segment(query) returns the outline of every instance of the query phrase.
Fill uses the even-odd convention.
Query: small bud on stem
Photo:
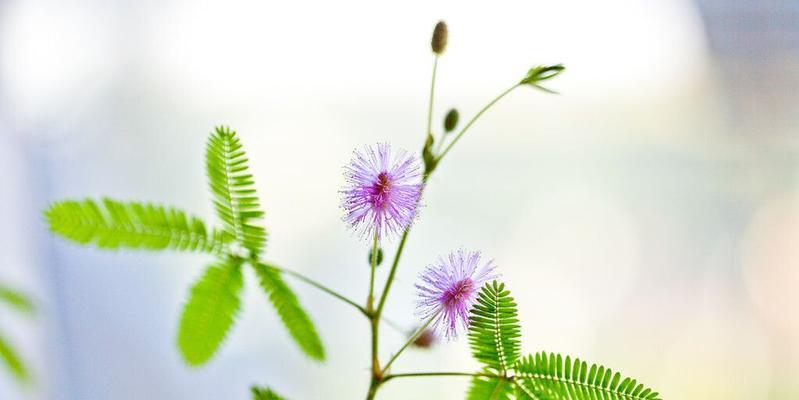
[[[426,141],[422,151],[422,159],[423,157],[425,175],[432,173],[436,166],[438,161],[433,149],[434,142],[434,138],[432,134],[428,133]]]
[[[377,252],[377,256],[376,265],[378,266],[382,263],[383,255],[382,248],[378,247]],[[374,255],[371,249],[369,252],[368,264],[371,266],[373,259]]]
[[[425,329],[422,334],[419,335],[412,343],[413,347],[427,349],[431,348],[436,342],[436,337],[434,331],[431,329]]]
[[[432,51],[438,55],[441,55],[445,50],[447,44],[448,34],[448,29],[446,23],[443,21],[439,21],[435,26],[431,42]]]
[[[444,129],[446,133],[452,132],[454,130],[458,123],[459,118],[459,114],[457,110],[453,108],[449,110],[445,117],[444,124]]]

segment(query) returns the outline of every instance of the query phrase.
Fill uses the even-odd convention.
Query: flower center
[[[441,301],[444,303],[445,307],[462,306],[469,300],[474,291],[474,283],[471,278],[464,278],[453,285],[445,291],[441,297]]]
[[[380,208],[384,207],[388,200],[391,190],[392,186],[392,182],[391,178],[387,172],[382,172],[378,174],[376,182],[372,185],[372,201],[375,207]]]

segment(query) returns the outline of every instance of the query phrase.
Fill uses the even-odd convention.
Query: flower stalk
[[[384,375],[389,369],[393,363],[405,349],[415,342],[418,337],[424,333],[424,332],[430,325],[438,316],[437,314],[431,317],[425,322],[391,358],[382,369],[382,375]]]
[[[371,261],[370,276],[369,293],[368,295],[366,309],[368,313],[372,313],[374,305],[374,293],[375,273],[377,265],[378,253],[378,248],[379,240],[376,232],[373,239],[373,245],[371,253],[372,254]]]
[[[505,90],[488,103],[471,118],[468,122],[455,136],[442,152],[437,156],[437,161],[440,162],[443,158],[477,120],[487,111],[500,100],[503,98],[515,89],[523,85],[521,83],[517,83]]]
[[[268,268],[273,270],[293,277],[300,281],[309,285],[357,309],[363,316],[368,316],[368,312],[363,306],[332,289],[296,271],[279,267],[269,264],[263,264]],[[254,262],[258,263],[258,260],[254,258]]]

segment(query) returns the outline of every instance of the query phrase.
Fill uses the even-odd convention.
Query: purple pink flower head
[[[380,143],[374,148],[368,145],[362,152],[355,150],[353,160],[345,168],[346,185],[341,191],[343,208],[345,212],[344,220],[363,237],[370,238],[377,235],[378,239],[399,235],[408,228],[416,216],[423,185],[421,181],[421,168],[418,161],[401,150],[392,158],[391,149],[388,144]]]
[[[476,301],[479,289],[488,281],[499,277],[494,272],[495,267],[493,261],[481,262],[481,255],[479,251],[468,252],[462,249],[443,257],[439,257],[437,263],[426,267],[420,276],[420,283],[416,284],[418,296],[417,307],[417,315],[424,320],[433,319],[431,326],[439,335],[451,340],[469,329],[469,312]]]

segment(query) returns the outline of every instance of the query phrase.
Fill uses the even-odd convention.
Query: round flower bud
[[[459,114],[455,108],[449,110],[445,117],[444,124],[444,129],[446,133],[452,132],[457,125],[459,118]]]
[[[443,53],[447,45],[448,33],[447,24],[443,21],[439,21],[435,26],[431,42],[432,51],[439,55]]]
[[[436,341],[436,335],[432,329],[425,329],[412,343],[414,347],[427,349],[432,347]]]

